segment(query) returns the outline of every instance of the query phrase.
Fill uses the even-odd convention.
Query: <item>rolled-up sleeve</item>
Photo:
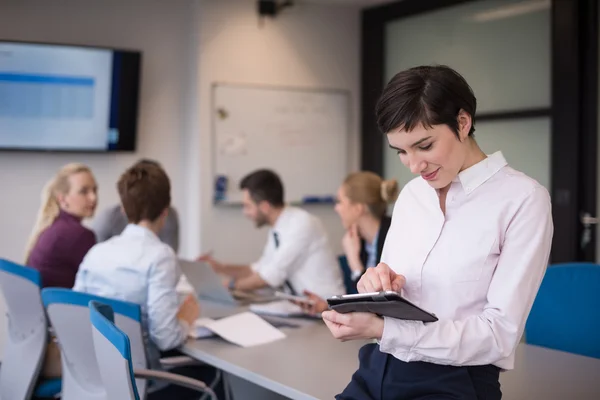
[[[160,350],[168,350],[176,347],[182,344],[186,338],[188,333],[188,328],[187,324],[177,319],[177,315],[179,307],[178,295],[176,289],[180,276],[177,260],[174,254],[169,254],[153,265],[149,271],[148,288],[148,300],[147,307],[149,331],[150,337]]]

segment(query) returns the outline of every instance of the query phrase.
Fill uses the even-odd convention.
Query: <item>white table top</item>
[[[314,399],[332,399],[346,387],[358,365],[358,349],[367,342],[359,341],[341,342],[333,338],[324,324],[319,321],[294,320],[290,322],[302,324],[300,328],[281,328],[288,337],[279,341],[256,347],[242,348],[218,338],[190,340],[180,349],[186,354],[253,383],[290,398],[299,400]],[[600,360],[523,344],[517,350],[515,369],[501,374],[503,399],[586,400],[600,399]],[[206,316],[215,318],[246,310],[243,308],[226,308],[202,305]]]
[[[512,400],[542,399],[547,400],[595,400],[600,399],[600,359],[591,358],[531,345],[521,344],[517,349],[515,364],[515,369],[500,374],[501,389],[503,393],[503,399]]]

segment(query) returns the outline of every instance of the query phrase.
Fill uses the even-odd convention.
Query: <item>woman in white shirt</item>
[[[378,343],[364,346],[359,353],[360,366],[339,399],[501,399],[499,371],[513,368],[515,350],[521,338],[526,320],[547,266],[553,233],[550,198],[547,190],[534,180],[508,166],[501,152],[486,157],[474,139],[476,102],[473,92],[462,76],[446,66],[423,66],[400,72],[386,85],[376,109],[379,128],[386,133],[389,145],[398,152],[401,162],[419,176],[405,186],[396,203],[382,255],[382,263],[366,272],[358,283],[359,293],[389,290],[400,291],[405,298],[438,316],[439,321],[431,323],[399,320],[367,313],[340,314],[333,311],[323,312],[323,318],[334,336],[340,340],[377,339]]]

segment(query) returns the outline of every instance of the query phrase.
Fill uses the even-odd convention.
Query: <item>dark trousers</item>
[[[441,365],[423,362],[403,362],[390,355],[379,351],[379,346],[375,344],[369,344],[362,347],[359,352],[359,368],[353,375],[351,381],[341,394],[336,396],[336,400],[447,400],[451,399],[462,400],[498,400],[502,397],[499,381],[499,368],[491,365],[467,367],[458,367]]]
[[[198,400],[204,393],[196,391],[179,386],[174,385],[170,385],[165,388],[148,394],[147,400]],[[209,365],[201,365],[197,366],[190,366],[174,368],[168,371],[176,374],[181,375],[202,381],[208,386],[213,382],[216,374],[216,369]],[[213,388],[218,398],[223,400],[224,396],[224,388],[222,379],[217,386]],[[183,354],[176,350],[172,350],[165,352],[161,352],[161,358],[180,356]]]

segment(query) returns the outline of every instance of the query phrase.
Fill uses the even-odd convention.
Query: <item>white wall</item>
[[[481,114],[511,109],[545,108],[551,105],[550,92],[550,30],[551,24],[550,5],[527,13],[504,16],[498,19],[488,20],[481,18],[496,9],[522,3],[522,0],[486,0],[465,3],[404,19],[398,19],[387,24],[385,29],[386,55],[386,79],[390,79],[398,72],[417,65],[438,64],[449,65],[463,75],[472,87],[477,98],[477,114]],[[488,155],[501,150],[511,166],[527,174],[549,188],[550,184],[550,117],[496,121],[477,121],[475,137],[484,152]],[[396,177],[403,186],[415,177],[399,160],[396,152],[389,148],[385,142],[385,177]],[[422,26],[431,26],[424,32]]]
[[[350,90],[352,100],[352,110],[350,162],[351,169],[358,169],[359,33],[359,13],[358,8],[311,4],[299,4],[260,26],[253,0],[178,0],[174,2],[159,0],[104,0],[100,2],[69,0],[11,0],[0,2],[0,38],[92,45],[135,49],[143,51],[143,62],[138,144],[136,154],[76,154],[0,153],[0,182],[2,186],[0,209],[0,256],[19,261],[39,205],[40,192],[43,185],[60,166],[70,161],[82,161],[91,166],[100,185],[100,209],[118,201],[115,183],[122,171],[139,157],[152,157],[161,161],[172,179],[174,205],[180,210],[182,227],[182,256],[191,257],[203,250],[214,249],[217,257],[236,262],[251,261],[260,254],[266,232],[256,231],[250,222],[244,220],[239,208],[217,209],[211,205],[212,175],[211,171],[210,86],[215,81],[268,84],[317,88],[324,87]],[[314,206],[310,210],[323,219],[336,250],[340,252],[341,225],[330,207]]]
[[[321,87],[347,89],[351,94],[352,107],[350,165],[352,170],[358,168],[358,116],[360,41],[359,9],[301,3],[284,11],[274,20],[266,20],[260,28],[254,1],[212,1],[206,0],[201,3],[198,24],[200,28],[199,47],[199,88],[201,149],[212,149],[210,130],[210,95],[212,82],[236,82],[317,88]],[[257,232],[253,225],[243,219],[240,208],[216,208],[211,205],[212,176],[210,170],[211,157],[202,157],[200,161],[202,174],[202,235],[206,249],[213,249],[217,257],[236,262],[248,262],[259,256],[265,239],[266,230]],[[342,231],[339,221],[330,206],[313,206],[308,209],[322,218],[327,228],[336,251],[341,252],[340,242]],[[233,247],[230,240],[232,236],[236,238]]]
[[[76,154],[0,153],[0,179],[3,189],[0,219],[3,228],[0,232],[0,253],[5,257],[21,261],[24,245],[35,218],[42,186],[61,165],[73,161],[79,161],[89,164],[95,173],[99,185],[100,209],[118,201],[115,183],[123,169],[141,156],[157,158],[164,165],[172,179],[174,204],[180,208],[186,201],[184,186],[186,177],[182,154],[191,133],[185,131],[185,103],[188,85],[186,70],[193,59],[188,49],[192,46],[188,39],[192,19],[189,13],[191,2],[179,1],[177,7],[169,7],[161,0],[84,2],[75,0],[46,2],[26,0],[0,3],[0,37],[7,39],[58,42],[137,49],[143,51],[143,62],[139,122],[138,151],[134,154]]]

